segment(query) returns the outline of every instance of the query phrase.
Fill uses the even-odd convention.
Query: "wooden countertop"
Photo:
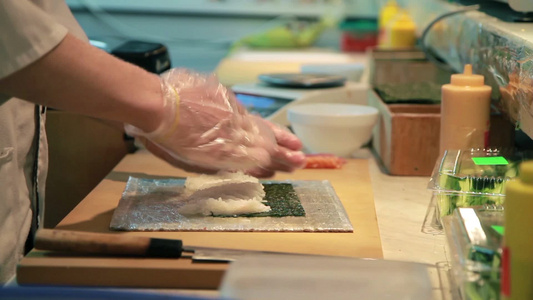
[[[329,180],[343,204],[354,228],[354,233],[267,232],[121,232],[115,234],[139,235],[164,238],[182,239],[185,245],[312,254],[355,257],[381,258],[383,257],[368,163],[368,159],[349,159],[347,164],[340,170],[299,170],[290,174],[278,173],[273,180]],[[34,250],[20,262],[17,277],[19,284],[41,283],[48,284],[63,284],[180,288],[217,288],[227,264],[213,263],[195,263],[186,259],[155,259],[60,256],[42,251]],[[110,232],[109,223],[130,175],[138,177],[185,177],[190,174],[174,168],[145,151],[140,151],[134,154],[126,156],[102,182],[58,225],[56,229],[74,230],[92,232]]]

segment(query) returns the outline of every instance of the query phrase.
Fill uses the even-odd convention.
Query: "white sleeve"
[[[68,32],[67,28],[57,22],[45,12],[27,0],[0,0],[0,78],[5,77],[23,68],[39,59],[51,50],[61,42]]]

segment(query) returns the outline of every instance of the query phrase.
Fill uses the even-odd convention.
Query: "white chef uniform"
[[[14,276],[17,263],[23,255],[28,234],[42,224],[44,208],[44,191],[47,169],[47,146],[44,125],[44,110],[35,104],[6,95],[0,95],[0,286]],[[64,1],[58,0],[0,0],[0,78],[6,77],[36,61],[57,46],[69,32],[82,39],[88,40]]]

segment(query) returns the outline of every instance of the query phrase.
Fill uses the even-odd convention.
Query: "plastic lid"
[[[509,180],[518,179],[520,175],[519,169],[523,162],[533,159],[533,151],[516,151],[512,149],[508,149],[489,148],[487,149],[477,149],[447,150],[437,162],[434,172],[428,186],[431,190],[458,193],[466,193],[487,196],[505,196],[504,188]]]
[[[483,86],[484,84],[484,76],[472,73],[472,65],[470,64],[466,64],[464,68],[464,72],[460,74],[453,74],[451,77],[451,84],[453,85],[466,86]]]
[[[386,3],[386,5],[382,7],[379,13],[379,18],[378,22],[380,28],[384,26],[393,19],[398,12],[400,8],[396,1],[392,0],[391,0]]]
[[[385,7],[399,7],[399,6],[396,0],[389,0],[385,5]]]
[[[346,20],[338,25],[341,30],[347,31],[368,32],[376,32],[378,29],[377,20]]]
[[[520,169],[520,173],[519,177],[521,182],[528,184],[533,184],[533,161],[526,161],[521,164]]]

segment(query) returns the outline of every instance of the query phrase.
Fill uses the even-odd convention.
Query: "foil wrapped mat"
[[[113,214],[110,226],[111,230],[132,231],[271,231],[342,232],[353,232],[353,227],[341,202],[329,181],[266,181],[263,183],[291,183],[307,215],[303,217],[217,217],[196,215],[192,216],[181,215],[177,211],[182,204],[185,179],[151,179],[130,177],[125,188],[118,206]]]

